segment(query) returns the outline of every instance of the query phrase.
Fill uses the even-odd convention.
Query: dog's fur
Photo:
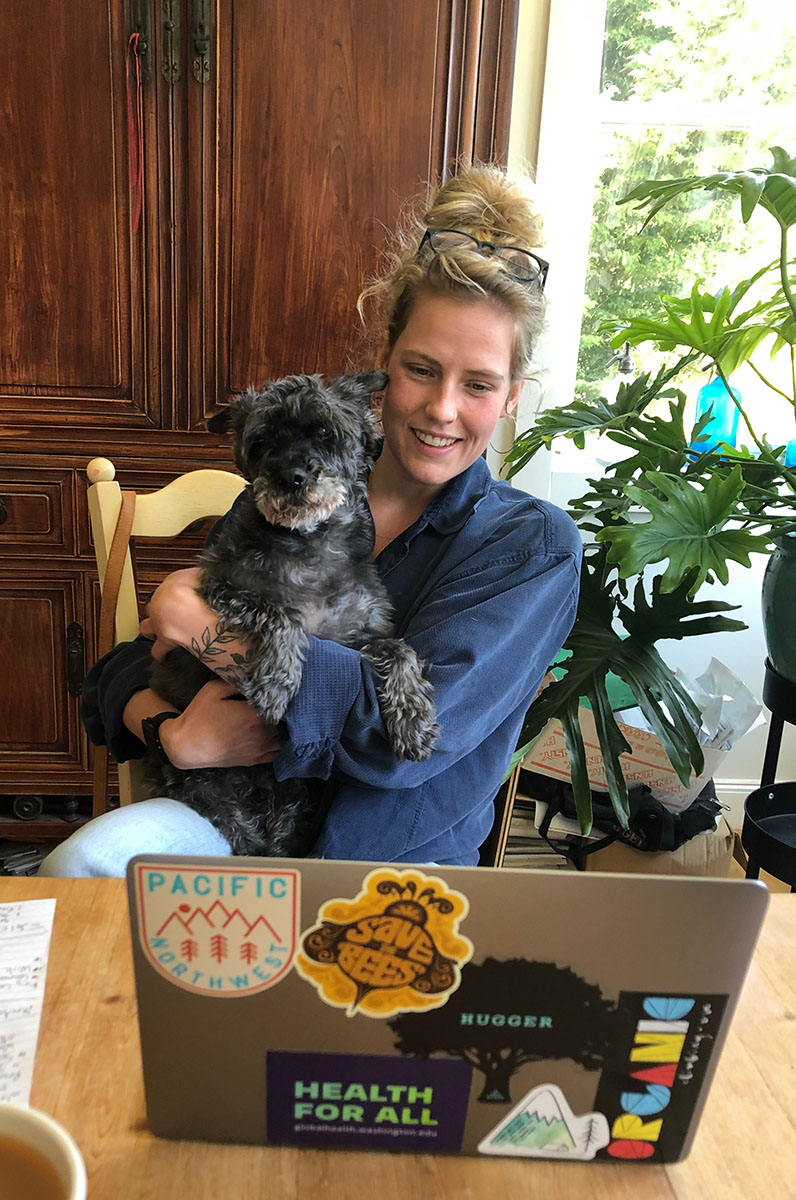
[[[343,377],[325,386],[319,376],[293,376],[244,393],[207,422],[212,432],[231,431],[236,463],[249,483],[215,539],[200,556],[201,593],[220,619],[194,654],[180,647],[153,664],[150,687],[182,711],[203,684],[216,677],[207,665],[233,636],[246,641],[248,653],[236,657],[235,685],[266,722],[277,724],[300,686],[304,654],[311,633],[359,649],[374,669],[384,728],[396,757],[421,761],[430,754],[438,734],[431,691],[421,662],[405,641],[393,638],[389,601],[371,558],[373,531],[367,500],[367,475],[379,449],[371,409],[371,394],[387,385],[383,372]],[[238,854],[290,855],[304,853],[321,786],[315,780],[276,781],[271,766],[183,770],[149,761],[150,793],[178,798],[212,821]]]

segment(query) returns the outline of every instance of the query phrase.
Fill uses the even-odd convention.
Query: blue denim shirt
[[[312,637],[298,693],[289,707],[279,734],[282,746],[274,764],[277,778],[310,777],[327,779],[325,819],[313,854],[328,858],[474,865],[493,820],[493,800],[515,747],[521,724],[546,670],[571,628],[577,606],[581,545],[577,527],[563,511],[493,478],[481,458],[450,482],[414,525],[386,547],[375,562],[394,605],[397,635],[406,638],[428,665],[442,734],[432,754],[424,763],[397,763],[385,739],[372,672],[357,651]],[[88,674],[84,696],[84,718],[91,740],[105,742],[120,760],[141,755],[143,745],[122,725],[121,712],[132,691],[144,686],[148,643],[118,647]]]
[[[385,741],[372,674],[358,652],[328,641],[311,640],[299,692],[285,715],[286,739],[274,765],[279,778],[298,776],[330,778],[331,805],[314,854],[329,858],[473,864],[493,822],[493,801],[517,742],[520,726],[546,670],[571,628],[577,604],[581,543],[576,526],[562,510],[493,479],[480,457],[465,473],[453,479],[411,528],[385,548],[375,562],[394,605],[398,636],[406,638],[429,667],[442,735],[425,763],[397,763]]]

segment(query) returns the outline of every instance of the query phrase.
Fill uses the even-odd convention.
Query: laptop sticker
[[[633,1019],[622,1039],[614,1043],[610,1060],[605,1063],[594,1104],[608,1116],[611,1138],[602,1156],[623,1160],[674,1161],[681,1153],[708,1068],[728,998],[724,994],[672,995],[622,991],[619,1002]]]
[[[295,962],[297,972],[317,989],[321,999],[330,1006],[344,1008],[348,1016],[359,1014],[380,1019],[404,1012],[425,1011],[443,1006],[460,984],[461,968],[473,954],[473,943],[459,933],[459,926],[470,910],[467,898],[437,878],[417,869],[376,868],[364,878],[361,892],[352,899],[333,898],[321,906],[315,926],[303,933]]]
[[[505,960],[488,957],[481,963],[470,962],[462,968],[460,985],[443,1009],[423,1016],[400,1015],[389,1022],[396,1039],[396,1049],[403,1055],[446,1054],[470,1063],[481,1073],[483,1085],[477,1099],[481,1103],[509,1104],[516,1102],[511,1093],[513,1075],[528,1064],[568,1059],[590,1072],[601,1069],[612,1039],[622,1035],[627,1023],[616,1005],[604,997],[599,987],[589,982],[568,967],[518,957]]]
[[[400,1150],[404,1149],[427,1153],[460,1151],[466,1122],[472,1070],[462,1062],[407,1060],[374,1054],[315,1053],[268,1050],[266,1058],[268,1141],[280,1143],[334,1147]]]
[[[150,964],[172,983],[191,992],[227,998],[249,995],[271,988],[288,973],[297,944],[300,904],[300,874],[295,870],[152,864],[138,861],[135,866],[135,890],[141,946]]]
[[[575,1116],[560,1088],[552,1083],[533,1088],[523,1099],[478,1145],[478,1150],[484,1154],[520,1157],[552,1157],[571,1160],[589,1160],[610,1141],[608,1122],[605,1116],[597,1111]]]

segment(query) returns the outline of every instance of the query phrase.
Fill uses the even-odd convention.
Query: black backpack
[[[713,828],[722,806],[716,797],[713,780],[709,780],[690,806],[681,812],[672,812],[656,799],[646,784],[631,785],[628,790],[630,816],[628,829],[622,829],[607,793],[592,791],[593,828],[604,833],[605,837],[576,848],[556,846],[557,850],[576,860],[599,850],[615,841],[619,841],[641,851],[654,852],[675,850],[698,833]],[[547,803],[547,810],[538,831],[549,842],[548,833],[551,820],[557,815],[573,820],[578,820],[571,785],[534,772],[522,771],[522,783],[534,799]]]

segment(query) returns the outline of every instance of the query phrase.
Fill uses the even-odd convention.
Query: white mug
[[[86,1170],[79,1148],[69,1133],[53,1118],[35,1109],[16,1104],[0,1103],[0,1134],[27,1144],[46,1158],[56,1169],[65,1187],[66,1200],[86,1200],[87,1192]],[[2,1162],[0,1158],[0,1177],[2,1174]]]

